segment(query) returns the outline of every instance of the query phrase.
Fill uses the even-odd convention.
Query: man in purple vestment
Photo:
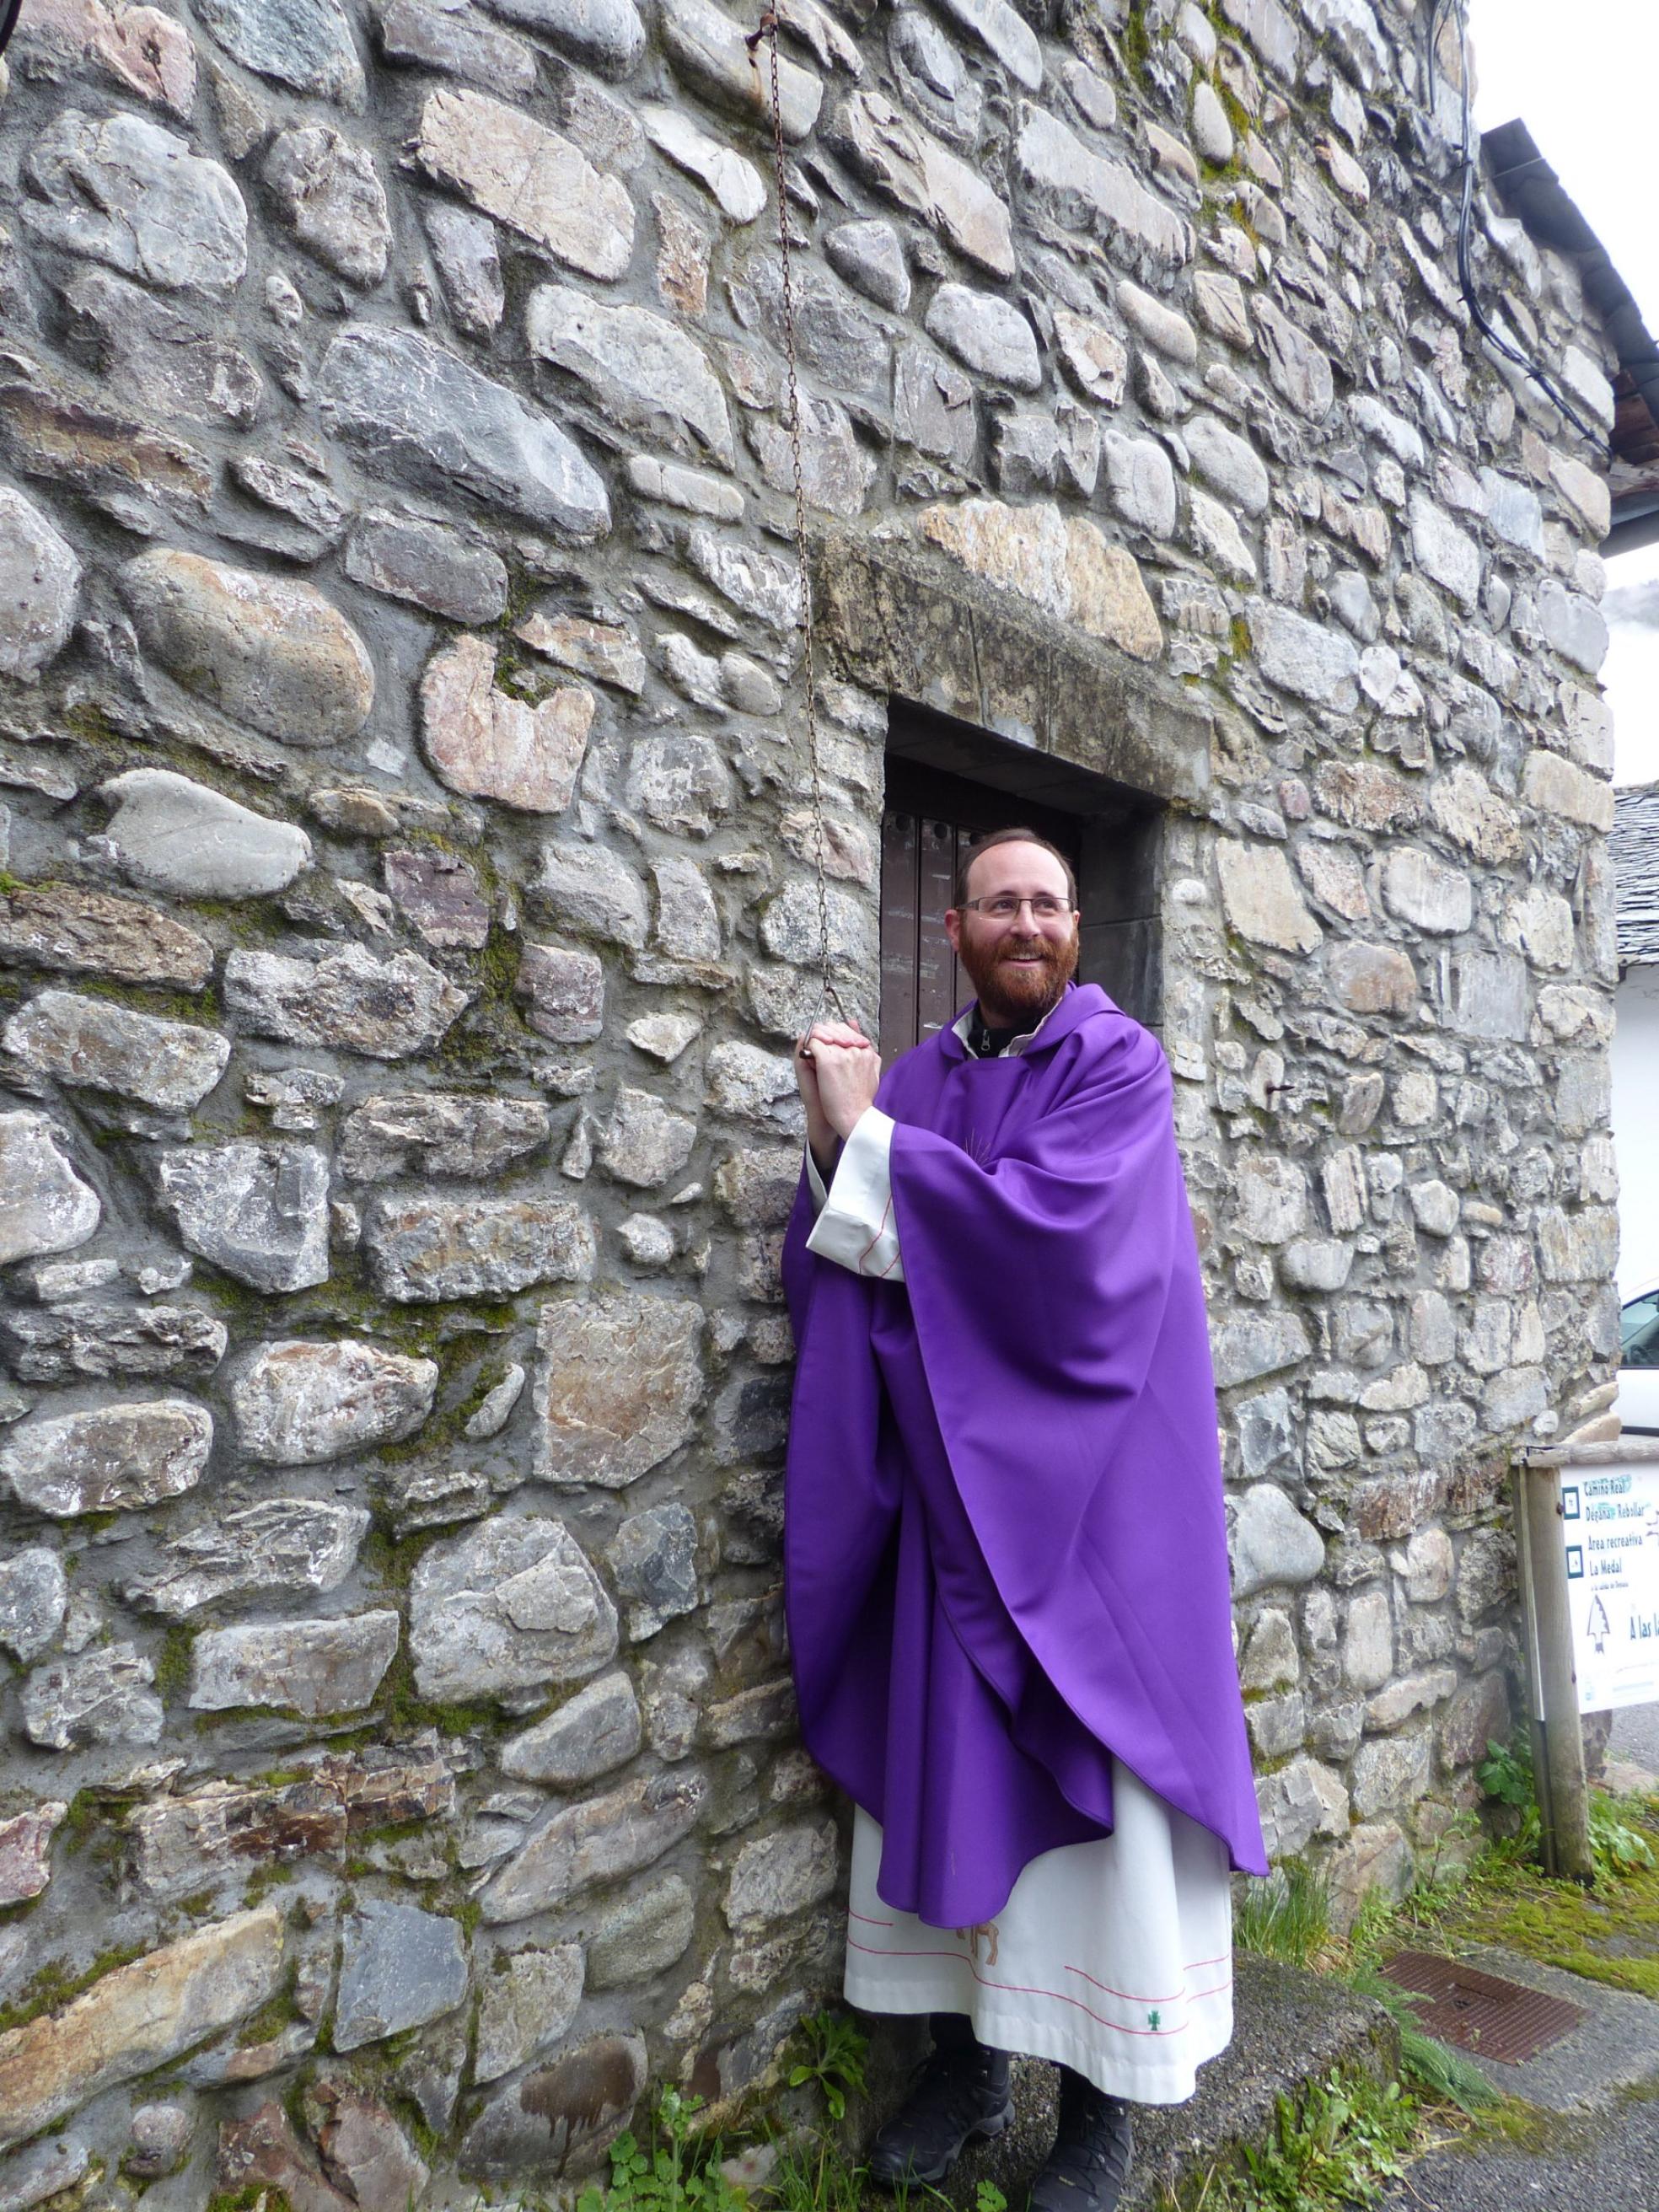
[[[978,1937],[1024,1912],[1028,1959],[1043,1951],[1045,1900],[1075,1923],[1080,1898],[1133,1898],[1148,1821],[1164,1842],[1160,1911],[1179,1917],[1172,1854],[1224,1895],[1228,1869],[1266,1872],[1233,1650],[1215,1405],[1203,1297],[1162,1048],[1094,986],[1076,986],[1079,918],[1070,865],[1035,833],[1014,829],[981,842],[966,866],[945,928],[977,995],[967,1014],[881,1073],[873,1047],[852,1026],[820,1023],[797,1048],[810,1153],[782,1262],[799,1352],[786,1496],[786,1600],[805,1742],[859,1808],[854,1918],[889,1933],[877,2009],[932,2010],[935,2048],[911,2101],[877,2139],[872,2172],[886,2183],[939,2179],[966,2142],[1007,2124],[1008,2052],[977,2039],[975,2020],[1062,2063],[1060,2139],[1032,2193],[1033,2212],[1111,2212],[1127,2172],[1128,2102],[1104,2085],[1138,2082],[1186,2019],[1160,1991],[1137,2027],[1114,2002],[1114,1976],[1073,1964],[988,1973]],[[941,2011],[902,1985],[906,1958],[969,1966],[968,2000]],[[1066,1928],[1065,1957],[1113,1965],[1085,1927]],[[1189,1915],[1181,1960],[1218,1974]],[[951,1930],[950,1957],[908,1939]]]

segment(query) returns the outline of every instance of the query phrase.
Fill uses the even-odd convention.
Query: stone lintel
[[[1211,783],[1211,722],[1182,690],[1109,646],[1089,640],[914,545],[873,544],[850,532],[819,534],[811,546],[814,613],[825,665],[848,680],[910,700],[1112,781],[1127,795],[1197,805]]]

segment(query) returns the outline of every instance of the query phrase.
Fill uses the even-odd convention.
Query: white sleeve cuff
[[[860,1274],[897,1284],[904,1280],[891,1198],[890,1158],[894,1125],[891,1118],[873,1107],[865,1110],[845,1144],[825,1200],[807,1243],[807,1249]],[[813,1179],[815,1198],[821,1183],[809,1155],[809,1173]]]

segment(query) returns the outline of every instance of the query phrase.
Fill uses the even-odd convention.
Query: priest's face
[[[1039,1022],[1057,1003],[1078,964],[1079,916],[1072,905],[1064,868],[1057,857],[1034,845],[1011,842],[992,848],[972,861],[967,881],[968,905],[946,912],[946,933],[975,989],[984,1020],[993,1029]],[[1034,911],[1031,902],[1058,902],[1058,911],[1046,915]],[[992,906],[1016,902],[1006,913],[993,913]]]

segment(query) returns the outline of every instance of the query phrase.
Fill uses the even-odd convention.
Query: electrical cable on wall
[[[1429,19],[1426,65],[1428,113],[1433,118],[1437,91],[1436,52],[1440,29],[1450,6],[1456,6],[1461,68],[1461,196],[1456,240],[1456,263],[1459,288],[1475,330],[1494,350],[1521,369],[1586,441],[1604,453],[1607,443],[1604,432],[1587,422],[1547,372],[1495,327],[1480,301],[1474,277],[1471,247],[1474,187],[1477,167],[1474,137],[1468,0],[1435,0]]]

